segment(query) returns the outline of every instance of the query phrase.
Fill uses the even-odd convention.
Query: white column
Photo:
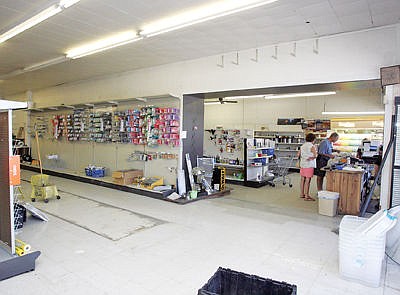
[[[383,153],[385,153],[390,140],[392,124],[392,117],[395,113],[394,99],[396,96],[400,96],[400,86],[398,83],[397,85],[387,86],[385,88],[385,92],[384,101],[385,107],[384,130],[384,149]],[[391,180],[392,176],[392,170],[393,148],[392,148],[384,166],[382,171],[381,182],[381,190],[380,205],[382,209],[388,209],[390,205]]]

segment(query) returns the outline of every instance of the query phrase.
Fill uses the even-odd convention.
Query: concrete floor
[[[338,270],[338,236],[331,230],[338,229],[340,217],[332,218],[318,215],[317,202],[305,202],[298,197],[298,178],[294,178],[294,188],[281,185],[253,189],[235,186],[231,195],[218,199],[197,202],[182,206],[149,198],[63,179],[51,177],[61,191],[62,200],[51,200],[49,204],[37,203],[39,207],[49,212],[50,221],[46,223],[29,218],[18,238],[29,242],[35,250],[41,250],[42,254],[37,261],[36,271],[28,273],[0,282],[0,294],[75,294],[84,294],[195,295],[200,287],[205,284],[219,266],[231,268],[235,270],[298,285],[298,294],[400,294],[400,267],[386,261],[381,287],[371,288],[341,279]],[[23,186],[26,195],[30,194],[30,184],[24,181]],[[29,179],[31,172],[23,171],[23,179]],[[119,234],[117,240],[109,236],[113,232]],[[69,217],[74,207],[77,213]],[[121,223],[122,218],[131,226]],[[96,214],[100,210],[108,214]]]

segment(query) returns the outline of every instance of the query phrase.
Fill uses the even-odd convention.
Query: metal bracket
[[[233,63],[231,64],[238,65],[239,65],[239,54],[237,51],[236,56],[236,60],[231,62]]]
[[[270,56],[274,59],[277,60],[278,58],[278,46],[275,46],[274,51],[274,55]]]
[[[319,39],[316,39],[314,43],[313,50],[313,51],[315,54],[319,54]]]
[[[291,56],[296,57],[297,53],[297,45],[295,41],[293,44],[293,49],[291,53],[290,54]]]
[[[221,62],[216,64],[218,65],[216,66],[223,68],[224,68],[224,55],[222,55],[221,58]]]
[[[252,60],[250,61],[258,62],[259,58],[258,59],[259,55],[258,49],[255,49],[255,57],[250,59]]]

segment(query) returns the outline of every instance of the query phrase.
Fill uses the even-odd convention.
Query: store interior
[[[333,294],[400,295],[400,136],[400,2],[392,0],[345,1],[323,0],[226,0],[156,1],[38,0],[34,1],[3,1],[0,9],[0,294],[89,294],[186,295]]]

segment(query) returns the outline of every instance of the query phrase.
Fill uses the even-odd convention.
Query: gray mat
[[[47,205],[41,201],[33,203],[34,206],[47,213],[97,234],[108,239],[115,241],[122,239],[142,230],[148,229],[163,223],[163,221],[147,216],[136,213],[131,211],[88,199],[84,197],[63,192],[65,193],[60,193],[62,199],[58,200],[52,199]]]

